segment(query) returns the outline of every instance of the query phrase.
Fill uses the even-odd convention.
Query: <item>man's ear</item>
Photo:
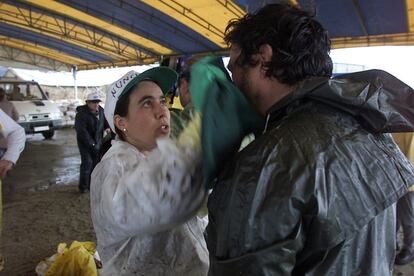
[[[119,115],[118,114],[113,116],[115,117],[113,118],[115,127],[121,130],[125,129],[126,128],[125,119]]]
[[[262,44],[259,48],[259,52],[260,60],[263,64],[264,63],[271,61],[273,55],[273,51],[272,47],[268,44]]]

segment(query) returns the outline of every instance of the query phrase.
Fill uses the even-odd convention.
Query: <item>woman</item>
[[[206,275],[208,268],[208,254],[203,237],[204,223],[195,216],[183,224],[188,219],[193,216],[205,197],[206,192],[200,181],[196,181],[200,154],[198,135],[189,135],[177,145],[168,138],[170,131],[170,116],[164,95],[176,82],[177,74],[167,67],[156,67],[139,74],[132,70],[112,85],[107,94],[105,109],[105,116],[111,128],[118,136],[93,172],[91,184],[91,212],[98,243],[98,250],[103,263],[102,275]]]

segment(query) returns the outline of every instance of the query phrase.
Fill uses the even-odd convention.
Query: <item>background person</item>
[[[11,100],[18,101],[20,101],[24,100],[24,96],[21,92],[21,90],[19,86],[18,85],[14,85],[12,93],[10,95]]]
[[[179,75],[177,83],[178,83],[178,91],[180,103],[184,110],[170,110],[171,114],[171,138],[178,138],[180,134],[190,121],[193,117],[194,109],[191,100],[191,96],[189,88],[191,73],[189,69],[186,69]]]
[[[414,169],[397,147],[388,132],[414,131],[414,110],[410,105],[414,100],[414,90],[384,71],[374,70],[345,75],[338,79],[331,79],[332,63],[329,53],[330,43],[326,30],[307,12],[288,5],[274,4],[265,6],[256,13],[247,15],[230,23],[226,30],[225,39],[231,46],[228,68],[232,73],[233,81],[250,103],[266,120],[263,133],[241,151],[235,154],[221,171],[208,199],[209,219],[206,236],[210,257],[209,275],[392,275],[395,255],[395,204],[414,181]],[[215,112],[203,112],[203,121],[206,115],[216,116],[214,122],[222,122],[218,108]],[[219,133],[223,141],[227,140],[225,131]]]
[[[7,141],[7,147],[1,150],[0,151],[0,176],[3,180],[6,176],[8,171],[10,171],[18,159],[25,146],[26,137],[24,129],[8,116],[4,111],[0,110],[0,133],[2,137]]]
[[[170,115],[164,94],[175,84],[177,76],[174,71],[166,67],[155,67],[140,74],[131,71],[114,83],[108,90],[105,107],[105,115],[111,128],[117,135],[110,148],[93,171],[91,187],[91,205],[92,219],[97,238],[98,249],[103,265],[102,275],[206,275],[208,267],[208,254],[203,237],[204,223],[194,215],[205,197],[206,191],[201,182],[196,180],[198,176],[197,166],[200,162],[199,128],[196,121],[192,122],[179,139],[179,145],[168,138],[170,134]]]
[[[90,187],[90,177],[93,169],[99,160],[99,152],[104,134],[105,130],[108,128],[108,124],[105,119],[103,108],[99,104],[101,100],[99,93],[94,92],[88,94],[86,100],[86,104],[76,108],[75,127],[78,147],[81,157],[79,184],[79,189],[81,193],[89,191]]]
[[[18,118],[19,120],[19,115],[13,103],[9,102],[5,91],[1,86],[0,88],[0,109],[4,111],[4,113],[17,122]],[[6,137],[2,137],[1,139],[0,137],[0,155],[6,152],[8,145],[9,142],[7,141]]]
[[[401,247],[401,251],[397,255],[395,260],[395,264],[400,265],[404,265],[409,263],[414,260],[414,190],[414,186],[411,186],[408,193],[398,200],[397,207],[397,221],[402,228],[403,236],[403,243]],[[394,140],[401,150],[410,161],[414,163],[414,132],[408,132],[406,133],[392,133]]]
[[[13,104],[14,103],[9,102],[7,98],[5,90],[1,87],[0,88],[0,109],[1,109],[10,117],[15,121],[18,121],[19,117],[18,111],[17,110]]]
[[[2,241],[1,237],[2,221],[2,191],[3,181],[7,175],[7,173],[11,170],[18,160],[21,153],[24,149],[25,145],[26,137],[24,129],[19,125],[3,111],[0,109],[0,134],[1,138],[7,141],[7,148],[0,150],[0,213],[0,242]],[[4,270],[4,259],[0,251],[0,271]]]
[[[179,75],[178,82],[179,95],[180,102],[183,107],[183,110],[181,114],[182,120],[188,124],[189,121],[193,118],[194,114],[194,108],[192,104],[191,97],[190,88],[191,70],[189,69],[184,71]]]

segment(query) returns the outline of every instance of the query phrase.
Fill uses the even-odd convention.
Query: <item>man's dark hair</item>
[[[241,66],[253,66],[257,65],[257,61],[251,57],[258,53],[261,45],[268,44],[273,48],[273,55],[271,61],[264,64],[264,68],[268,77],[274,77],[280,82],[285,84],[292,85],[300,81],[309,76],[323,76],[330,77],[332,73],[332,61],[329,55],[330,49],[330,40],[326,31],[319,22],[314,19],[314,15],[308,12],[294,7],[287,4],[271,4],[264,7],[254,14],[247,14],[242,18],[231,21],[227,27],[224,38],[227,44],[233,44],[241,48],[241,53],[236,61],[236,65]]]
[[[178,78],[178,83],[183,79],[184,79],[188,82],[189,82],[191,77],[191,73],[190,69],[187,69],[183,70],[180,74]]]

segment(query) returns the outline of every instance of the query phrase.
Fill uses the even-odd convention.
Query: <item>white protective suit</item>
[[[91,188],[91,211],[94,228],[97,236],[98,250],[103,263],[103,269],[100,275],[206,275],[208,271],[208,255],[203,234],[206,223],[194,215],[206,196],[205,189],[200,181],[195,181],[200,173],[196,167],[200,158],[200,152],[192,149],[187,151],[179,150],[172,140],[164,138],[157,141],[158,147],[145,156],[130,144],[117,139],[112,142],[112,146],[92,173]]]
[[[1,159],[10,161],[15,165],[19,157],[25,146],[26,136],[24,129],[11,118],[3,111],[0,108],[0,148],[7,148],[3,156],[0,155]]]

